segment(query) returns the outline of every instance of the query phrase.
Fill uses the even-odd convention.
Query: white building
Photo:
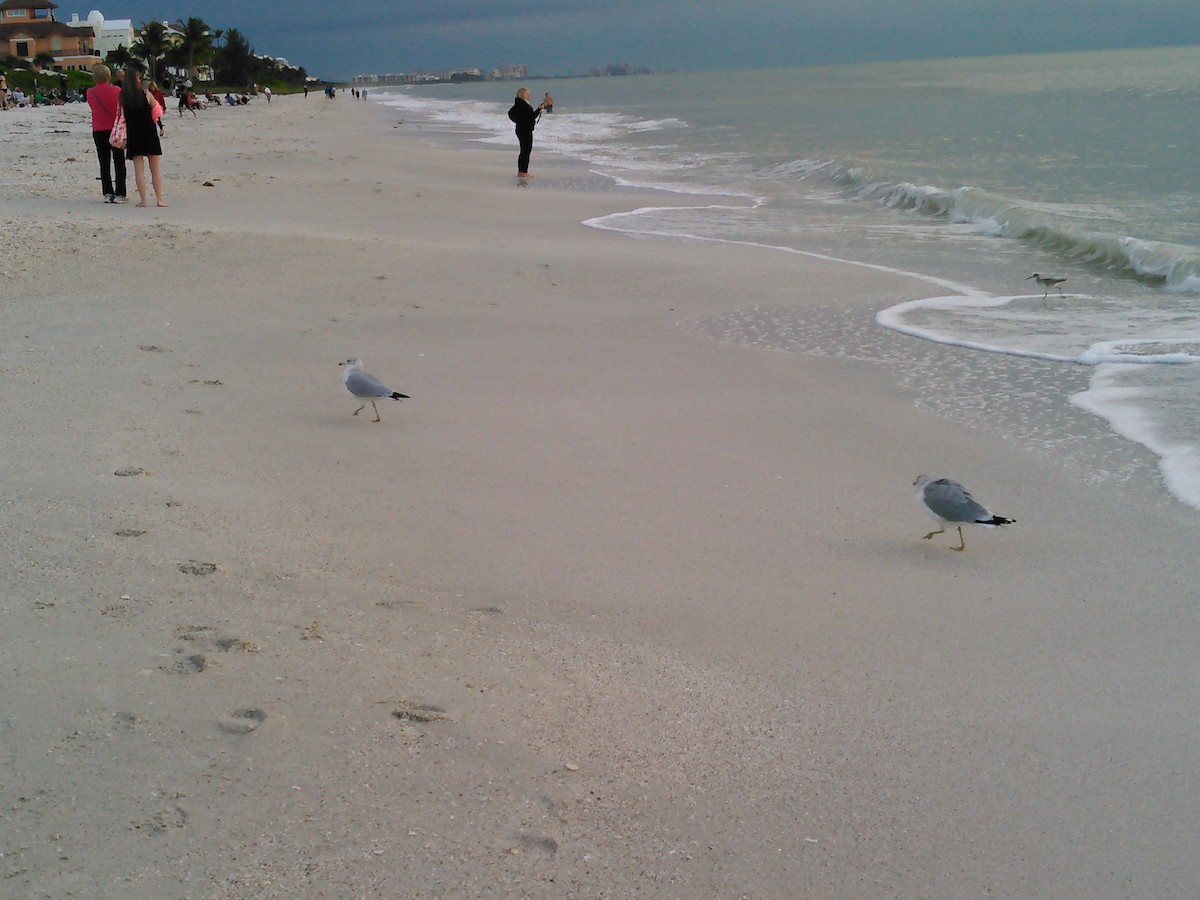
[[[72,14],[69,26],[80,28],[90,28],[94,34],[93,46],[100,60],[122,45],[129,49],[135,40],[132,19],[114,19],[108,20],[97,10],[91,10],[86,21],[81,21],[77,14]]]

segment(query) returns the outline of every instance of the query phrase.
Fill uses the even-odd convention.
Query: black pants
[[[126,162],[124,150],[114,150],[109,143],[111,131],[93,131],[93,136],[99,161],[102,186],[102,192],[105,196],[112,194],[121,197],[126,197]],[[115,191],[114,187],[113,172],[115,172]]]
[[[520,145],[520,151],[518,159],[518,170],[519,174],[527,174],[533,145],[533,133],[531,129],[528,133],[517,131],[517,135]]]

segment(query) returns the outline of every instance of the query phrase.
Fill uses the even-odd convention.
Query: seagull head
[[[927,475],[921,474],[914,480],[913,485],[919,488],[930,480]]]
[[[346,367],[350,370],[361,370],[362,362],[359,358],[351,357],[340,363],[337,365]]]

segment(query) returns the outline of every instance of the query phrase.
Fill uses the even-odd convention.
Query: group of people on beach
[[[127,200],[126,161],[133,161],[140,208],[147,205],[145,171],[148,166],[157,206],[166,207],[160,166],[162,153],[160,138],[165,132],[161,120],[166,104],[165,97],[153,82],[146,82],[135,68],[120,69],[114,85],[111,71],[104,63],[97,63],[92,69],[95,85],[86,92],[86,99],[91,109],[93,137],[100,167],[102,190],[106,203],[123,203]],[[530,178],[529,168],[534,130],[543,113],[553,113],[554,100],[548,91],[535,109],[531,104],[529,88],[522,87],[517,92],[507,116],[514,124],[519,144],[518,177],[523,180]],[[196,95],[189,87],[179,92],[179,116],[187,109],[196,114]],[[126,139],[124,147],[112,146],[112,132],[119,118],[125,121]],[[327,97],[334,97],[332,87],[326,87]]]
[[[146,167],[149,168],[151,182],[158,207],[166,207],[160,164],[162,152],[160,122],[165,106],[165,98],[152,82],[146,82],[135,68],[128,68],[120,72],[114,84],[110,68],[99,62],[92,69],[95,85],[85,93],[91,111],[93,139],[100,165],[102,192],[107,203],[126,203],[126,161],[133,161],[136,187],[139,197],[138,207],[147,207]],[[119,120],[124,120],[125,138],[123,147],[112,145],[112,133]]]
[[[532,107],[528,88],[523,87],[517,90],[513,105],[508,112],[508,117],[514,124],[519,144],[518,167],[518,179],[527,179],[532,177],[528,171],[532,149],[534,128],[544,112],[552,114],[554,101],[548,91],[537,108]]]
[[[162,119],[167,103],[166,97],[155,82],[146,80],[135,68],[118,69],[115,74],[103,62],[92,66],[94,85],[87,90],[85,97],[91,111],[93,137],[100,169],[101,189],[106,203],[127,203],[127,161],[132,161],[140,207],[147,206],[146,168],[150,175],[150,182],[158,207],[167,207],[160,166],[162,153],[161,138],[166,134]],[[209,90],[201,101],[189,84],[177,89],[179,115],[213,104],[220,107],[222,99]],[[125,141],[113,144],[113,131],[120,119],[124,121]],[[249,103],[248,95],[238,100],[228,93],[224,101],[229,105],[243,105]]]
[[[20,88],[9,88],[6,76],[0,72],[0,111],[19,108],[35,108],[39,106],[58,105],[74,102],[82,102],[84,98],[83,92],[70,90],[64,82],[59,89],[47,89],[40,85],[35,85],[31,92],[27,94]]]

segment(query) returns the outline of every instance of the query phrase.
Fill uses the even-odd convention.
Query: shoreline
[[[1094,471],[1090,477],[1111,481],[1123,479],[1128,459],[1146,450],[1158,457],[1159,487],[1193,509],[1200,509],[1200,468],[1196,467],[1195,436],[1175,431],[1174,421],[1188,422],[1193,412],[1186,378],[1145,363],[1175,364],[1195,359],[1186,354],[1187,343],[1132,339],[1134,324],[1109,323],[1110,333],[1098,322],[1069,321],[1073,313],[1064,313],[1063,329],[1079,328],[1097,342],[1087,346],[1059,341],[1055,352],[1032,338],[1043,328],[1053,334],[1054,311],[1046,323],[1038,320],[1046,311],[1024,294],[1011,295],[1011,281],[965,278],[963,269],[954,280],[928,274],[910,258],[909,265],[885,264],[884,270],[919,279],[965,295],[963,300],[948,302],[929,296],[878,312],[876,321],[909,334],[983,351],[1055,360],[1071,365],[1083,361],[1092,367],[1090,380],[1099,383],[1113,380],[1102,367],[1105,362],[1139,362],[1144,365],[1118,373],[1125,386],[1122,390],[1099,390],[1077,385],[1074,373],[1059,373],[1065,389],[1063,396],[1047,396],[1044,390],[994,425],[998,434],[1026,432],[1022,423],[1032,418],[1047,418],[1052,412],[1074,418],[1067,405],[1086,410],[1111,425],[1102,433],[1090,428],[1105,449],[1096,454],[1077,453],[1078,459]],[[646,236],[720,242],[740,240],[704,222],[704,217],[737,209],[737,198],[748,196],[731,186],[720,196],[730,198],[731,206],[716,205],[692,217],[678,215],[688,206],[650,206],[589,220],[586,224]],[[1010,347],[1004,343],[1015,335],[998,325],[990,332],[985,318],[930,312],[937,309],[967,309],[982,299],[985,304],[1011,303],[1012,316],[1021,317],[1030,333]],[[434,129],[447,127],[447,141],[473,127],[484,144],[495,144],[496,132],[485,125],[479,110],[470,103],[460,115],[472,125],[434,124]],[[619,165],[608,165],[598,144],[574,146],[569,137],[563,146],[594,160],[618,184],[628,184]],[[385,103],[400,103],[396,110],[410,116],[432,115],[434,123],[447,112],[447,104],[431,108],[403,108],[409,102],[393,92],[382,96]],[[1024,435],[1023,444],[1033,452],[1051,451],[1062,440],[1050,429],[1042,436]],[[867,267],[881,265],[873,254],[817,253],[817,257]],[[741,239],[747,245],[773,247],[782,252],[807,253],[816,251],[789,245],[780,232],[780,241]],[[683,183],[668,190],[661,179],[645,176],[646,190],[656,183],[672,197],[714,196],[710,193],[691,194]],[[585,114],[572,120],[563,134],[587,134],[598,125]],[[1120,468],[1106,472],[1104,466],[1113,453],[1122,457]],[[1137,451],[1113,446],[1126,440],[1141,445]],[[779,341],[765,336],[760,345],[778,350]],[[1126,335],[1127,340],[1105,340],[1108,334]],[[966,408],[978,406],[978,399],[967,397]],[[782,320],[776,324],[786,330],[796,325]],[[1077,299],[1092,300],[1086,289]],[[904,308],[912,322],[903,324]],[[952,406],[941,406],[954,418]],[[1165,345],[1155,355],[1154,343]],[[1153,307],[1153,296],[1142,300]],[[787,194],[774,197],[787,202]],[[711,181],[707,189],[718,190]]]
[[[917,896],[1184,893],[1198,872],[1186,837],[1195,818],[1190,576],[1197,527],[1163,504],[1129,504],[1120,484],[1099,492],[1067,467],[914,407],[915,389],[872,360],[757,351],[711,340],[694,328],[756,303],[867,318],[875,306],[924,296],[913,280],[746,248],[631,239],[580,227],[580,221],[628,206],[627,194],[513,186],[508,156],[436,148],[387,127],[369,107],[281,96],[251,116],[169,121],[164,163],[169,211],[86,204],[87,134],[66,154],[51,133],[0,143],[0,162],[21,175],[0,189],[10,227],[41,242],[4,267],[16,298],[4,310],[9,534],[4,551],[5,791],[7,885],[30,896],[87,893],[91,884],[156,897],[318,896],[321,892],[480,896]],[[911,498],[913,476],[940,472],[961,478],[1014,527],[968,534],[966,553],[920,539],[928,523]],[[351,355],[410,400],[382,405],[380,425],[354,417],[336,363]]]

